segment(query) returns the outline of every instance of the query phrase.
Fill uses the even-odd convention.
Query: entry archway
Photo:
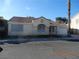
[[[38,31],[42,32],[46,32],[45,31],[46,26],[43,24],[39,24],[37,28],[38,28]]]

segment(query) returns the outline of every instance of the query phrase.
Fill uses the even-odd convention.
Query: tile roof
[[[19,17],[15,16],[13,17],[8,21],[14,22],[25,23],[32,23],[32,19],[33,20],[45,19],[49,21],[53,21],[42,16],[37,18],[31,17]]]
[[[32,20],[35,20],[34,17],[13,17],[8,21],[14,22],[18,22],[25,23],[26,22],[27,23],[28,22],[32,22]]]

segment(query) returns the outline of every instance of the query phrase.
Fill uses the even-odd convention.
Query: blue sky
[[[0,16],[4,16],[6,18],[4,19],[9,19],[14,16],[30,16],[37,17],[44,16],[45,17],[53,20],[54,19],[57,17],[67,17],[67,0],[0,0]],[[71,16],[72,16],[79,12],[79,0],[71,0],[72,5],[71,8]]]

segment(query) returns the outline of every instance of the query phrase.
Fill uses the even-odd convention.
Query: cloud
[[[8,6],[10,5],[12,0],[4,0],[4,4]]]
[[[26,10],[31,10],[31,8],[30,7],[26,7]]]
[[[3,6],[1,10],[2,13],[9,11],[12,0],[3,0],[4,2]]]

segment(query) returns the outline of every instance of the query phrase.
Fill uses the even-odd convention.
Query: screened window
[[[23,31],[23,25],[21,24],[12,24],[11,27],[11,31],[14,32],[19,32]]]

